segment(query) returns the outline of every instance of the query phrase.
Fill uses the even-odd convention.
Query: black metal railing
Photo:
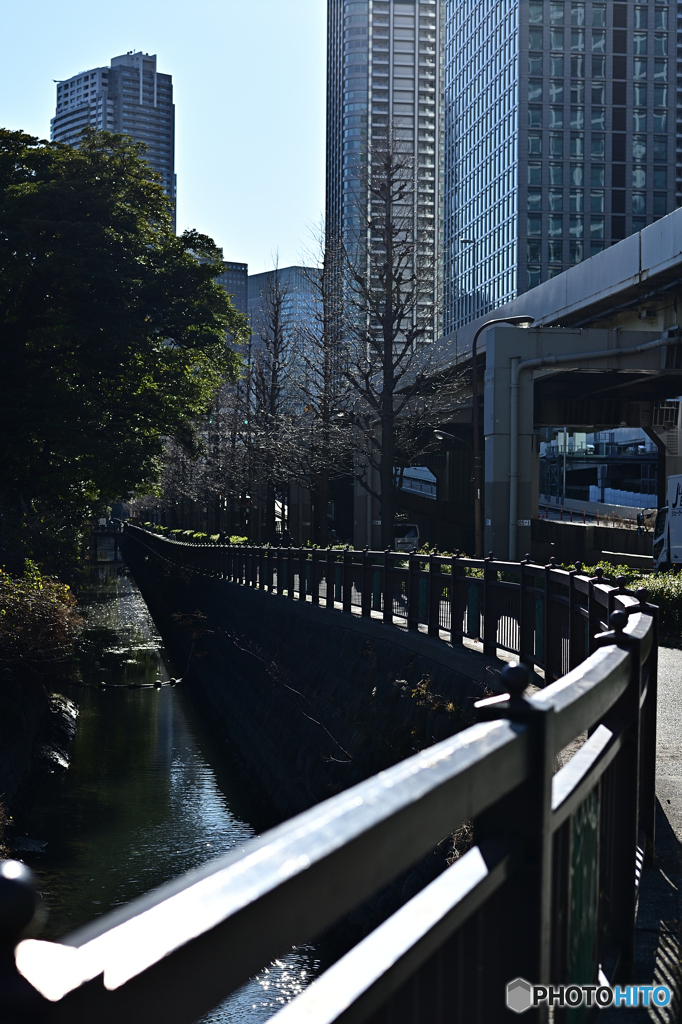
[[[29,1007],[44,1021],[190,1024],[292,945],[311,940],[426,854],[465,820],[473,821],[473,847],[277,1014],[276,1024],[328,1024],[341,1021],[480,1022],[491,1024],[514,1016],[505,1007],[506,983],[519,976],[537,984],[596,984],[598,975],[612,981],[630,980],[633,962],[635,905],[642,860],[653,855],[657,640],[656,611],[646,596],[553,568],[469,561],[449,574],[444,559],[425,570],[396,554],[383,563],[381,599],[393,616],[397,579],[405,582],[405,620],[439,626],[443,601],[456,609],[454,636],[466,635],[470,580],[476,589],[475,633],[490,646],[499,639],[502,617],[517,622],[515,636],[525,660],[550,667],[561,663],[537,652],[537,635],[565,637],[569,661],[584,649],[588,657],[528,700],[521,695],[531,675],[524,666],[510,666],[502,672],[507,695],[480,702],[479,723],[307,811],[249,844],[103,917],[56,944],[24,939],[15,948],[18,977],[2,988],[6,1020],[28,1020]],[[334,602],[340,570],[340,607],[348,607],[359,579],[360,608],[373,607],[375,566],[370,553],[324,552],[314,562],[310,552],[252,549],[199,549],[135,532],[130,535],[177,566],[279,590],[296,589],[296,574],[313,593],[323,566]],[[31,886],[7,863],[0,878],[0,933],[12,947],[27,918],[23,902]],[[427,578],[426,616],[415,615],[414,590]],[[610,629],[593,638],[591,623],[610,614]],[[526,1020],[543,1020],[541,1011],[529,1010]],[[469,565],[483,575],[466,576]]]
[[[594,633],[606,628],[616,595],[627,592],[620,577],[615,586],[608,583],[600,567],[592,577],[583,574],[579,561],[571,571],[562,570],[553,558],[547,566],[533,564],[529,557],[518,563],[497,561],[492,555],[484,559],[389,551],[264,547],[177,542],[139,527],[129,526],[126,533],[176,569],[226,580],[329,609],[379,618],[385,623],[399,623],[411,629],[425,628],[430,636],[445,636],[452,643],[461,643],[467,638],[481,643],[486,654],[499,649],[518,655],[521,661],[542,670],[546,683],[560,677],[585,659],[595,648]]]

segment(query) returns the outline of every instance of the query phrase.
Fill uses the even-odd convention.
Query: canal
[[[17,823],[26,851],[21,855],[35,871],[51,914],[43,938],[55,939],[103,913],[210,859],[239,847],[256,834],[248,804],[233,764],[199,722],[183,684],[171,685],[172,669],[140,591],[126,569],[121,564],[96,569],[83,601],[82,683],[67,687],[64,694],[79,706],[78,726],[69,750],[70,768],[45,775]],[[309,983],[320,965],[314,948],[298,948],[274,963],[202,1020],[207,1024],[238,1024],[265,1021]]]

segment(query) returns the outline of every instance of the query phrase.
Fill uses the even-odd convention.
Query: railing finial
[[[32,933],[38,932],[44,922],[46,914],[37,892],[35,876],[31,870],[21,862],[13,860],[0,861],[0,946],[13,945],[31,928]]]
[[[511,697],[521,697],[530,682],[530,673],[527,667],[521,663],[509,663],[502,669],[501,674],[502,690],[509,693]]]
[[[609,623],[613,631],[618,634],[622,633],[628,622],[628,616],[625,611],[618,609],[612,612],[609,617]]]

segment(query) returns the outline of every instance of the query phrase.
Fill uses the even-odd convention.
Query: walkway
[[[657,779],[656,862],[653,868],[645,869],[642,879],[637,920],[635,981],[642,984],[668,984],[677,993],[669,1007],[649,1010],[622,1009],[605,1012],[599,1018],[603,1024],[650,1021],[672,1024],[682,1019],[682,704],[682,650],[661,647],[659,652],[657,745]]]

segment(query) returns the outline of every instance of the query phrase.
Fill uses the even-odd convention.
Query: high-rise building
[[[256,345],[261,331],[268,332],[271,328],[270,320],[277,302],[282,302],[276,314],[281,317],[283,330],[289,338],[296,337],[304,340],[308,333],[315,335],[319,332],[318,320],[320,293],[316,278],[319,272],[312,268],[301,266],[290,266],[248,276],[248,313],[250,318],[254,341]]]
[[[224,269],[222,273],[214,279],[222,286],[231,297],[234,306],[240,313],[249,314],[248,297],[248,285],[249,281],[248,270],[248,264],[224,261],[223,265]]]
[[[438,267],[442,242],[440,230],[442,205],[442,150],[443,0],[328,0],[327,135],[326,216],[327,234],[352,246],[364,230],[363,195],[372,172],[373,146],[385,143],[390,126],[402,152],[414,162],[415,193],[414,200],[415,231],[425,252],[432,252],[434,265]],[[434,279],[434,294],[438,293],[439,281]]]
[[[173,200],[173,217],[175,222],[176,178],[174,168],[174,108],[171,76],[157,72],[157,56],[137,52],[130,52],[111,59],[111,66],[91,69],[57,83],[56,113],[51,122],[51,140],[75,146],[83,129],[89,126],[116,133],[124,134],[148,147],[146,156],[152,168],[160,174],[165,192]]]
[[[446,0],[444,259],[445,333],[449,333],[643,227],[676,208],[676,4],[661,0],[616,2],[589,0]]]

